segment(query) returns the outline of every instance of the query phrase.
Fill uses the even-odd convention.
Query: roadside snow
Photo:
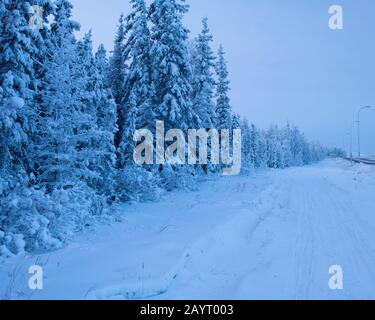
[[[115,225],[103,227],[97,232],[80,236],[73,243],[58,251],[38,256],[21,256],[11,260],[0,266],[0,297],[20,299],[208,299],[316,299],[375,298],[375,212],[374,208],[375,182],[375,167],[363,165],[350,166],[349,162],[341,160],[329,160],[309,167],[265,171],[250,176],[226,177],[204,183],[199,191],[189,193],[179,192],[170,194],[160,202],[124,206],[116,209],[124,212],[124,221]],[[31,292],[27,287],[29,275],[28,268],[34,264],[42,265],[44,270],[44,290]],[[344,291],[331,291],[328,286],[329,277],[328,270],[331,265],[341,265],[344,272]]]

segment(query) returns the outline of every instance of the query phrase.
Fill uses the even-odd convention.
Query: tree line
[[[0,255],[10,255],[25,251],[45,250],[60,246],[74,233],[107,219],[110,215],[108,205],[115,201],[155,201],[163,192],[179,188],[193,188],[196,180],[219,172],[218,166],[135,166],[133,159],[134,143],[133,136],[136,129],[143,128],[154,130],[157,119],[164,121],[166,129],[210,128],[223,129],[241,128],[243,133],[242,161],[245,171],[266,167],[279,168],[308,164],[323,158],[331,151],[315,143],[311,144],[297,128],[271,126],[269,130],[260,130],[233,112],[229,97],[230,86],[224,49],[221,45],[216,55],[212,47],[213,37],[210,32],[207,19],[203,19],[201,33],[194,39],[189,39],[189,31],[182,23],[183,16],[188,10],[188,6],[180,0],[155,0],[148,6],[144,0],[130,0],[132,8],[128,15],[121,15],[115,37],[113,50],[109,56],[102,44],[94,53],[91,32],[87,33],[82,39],[76,39],[75,32],[81,27],[72,18],[72,4],[67,0],[1,0],[0,5],[0,155]],[[31,28],[30,21],[35,15],[35,5],[42,9],[41,28]]]

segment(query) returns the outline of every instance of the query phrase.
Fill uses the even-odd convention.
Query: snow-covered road
[[[145,298],[172,299],[347,299],[375,298],[375,168],[364,165],[350,166],[349,162],[341,160],[328,160],[317,165],[283,170],[270,170],[249,176],[222,178],[204,183],[199,191],[190,193],[180,192],[170,194],[158,204],[149,203],[121,207],[125,217],[123,222],[111,226],[101,227],[98,231],[80,236],[70,245],[53,253],[37,256],[18,257],[0,266],[0,293],[1,297],[49,299],[140,299]],[[41,264],[44,270],[44,290],[31,292],[27,287],[28,269],[31,264]],[[344,273],[344,289],[336,291],[330,290],[328,283],[331,276],[328,271],[332,265],[340,265]]]

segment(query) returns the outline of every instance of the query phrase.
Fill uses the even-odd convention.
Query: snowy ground
[[[284,170],[270,170],[247,177],[234,177],[222,178],[204,183],[199,192],[185,193],[171,193],[158,204],[148,203],[122,207],[125,217],[123,222],[79,237],[70,245],[53,253],[37,256],[18,257],[0,265],[0,297],[24,299],[144,299],[318,299],[375,298],[375,167],[360,165],[350,166],[349,162],[341,160],[328,160],[319,164],[307,167]],[[35,263],[44,267],[44,290],[31,292],[27,287],[29,275],[26,270]],[[328,288],[329,275],[328,270],[331,265],[340,265],[344,272],[344,290],[333,291]]]

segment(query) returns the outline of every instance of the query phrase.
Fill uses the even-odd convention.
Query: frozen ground
[[[159,203],[139,204],[120,208],[124,213],[124,221],[110,227],[106,226],[95,232],[77,237],[73,243],[58,251],[40,256],[21,256],[0,265],[0,298],[37,299],[242,299],[347,299],[375,298],[375,167],[356,165],[352,167],[345,160],[328,160],[316,165],[285,170],[270,170],[247,177],[234,177],[222,178],[204,183],[199,192],[185,193],[171,193]],[[29,275],[26,270],[35,263],[44,267],[44,290],[31,292],[27,287]],[[344,290],[333,291],[328,288],[329,275],[328,270],[331,265],[340,265],[344,272]]]

